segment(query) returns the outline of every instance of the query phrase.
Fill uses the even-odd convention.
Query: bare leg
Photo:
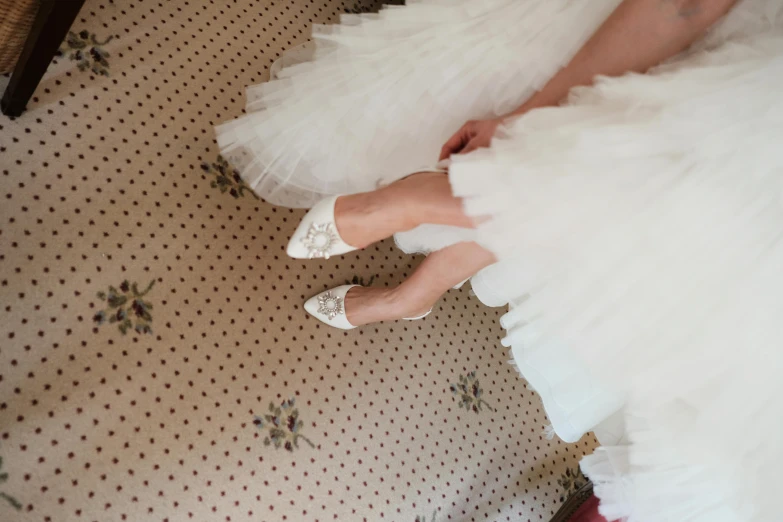
[[[448,225],[467,228],[473,228],[476,224],[473,219],[465,215],[462,208],[462,200],[453,196],[447,174],[436,172],[425,172],[416,174],[375,191],[339,197],[335,206],[336,225],[341,236],[349,245],[361,248],[400,232],[412,229],[424,223]]]
[[[436,252],[427,257],[412,275],[400,285],[393,289],[356,287],[350,290],[345,299],[345,307],[348,320],[354,325],[358,326],[379,321],[419,316],[428,311],[446,291],[487,266],[493,264],[496,260],[493,254],[476,243],[466,242],[456,244]]]
[[[422,224],[438,224],[469,228],[474,228],[477,222],[464,214],[461,199],[453,196],[448,176],[439,172],[421,172],[372,192],[339,197],[335,206],[335,217],[340,235],[347,243],[357,247],[363,247],[402,231],[410,230]],[[494,255],[476,243],[464,242],[447,247],[428,256],[411,276],[394,289],[357,287],[350,290],[345,299],[346,315],[351,324],[358,326],[381,321],[419,316],[427,312],[446,291],[495,261]]]

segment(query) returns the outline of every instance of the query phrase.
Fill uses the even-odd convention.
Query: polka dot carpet
[[[448,293],[428,319],[414,323],[388,323],[346,332],[327,329],[302,312],[302,301],[320,290],[355,279],[391,286],[415,269],[416,259],[401,255],[389,242],[335,260],[306,262],[287,259],[283,249],[302,212],[272,207],[256,199],[217,155],[212,126],[242,113],[244,86],[265,81],[272,62],[285,50],[306,40],[311,22],[336,22],[340,13],[378,8],[377,4],[333,0],[221,1],[88,0],[23,117],[0,120],[0,467],[0,521],[333,521],[548,520],[559,506],[579,457],[594,446],[592,437],[570,446],[542,435],[547,422],[538,398],[517,376],[500,344],[499,310],[485,308],[465,289]]]

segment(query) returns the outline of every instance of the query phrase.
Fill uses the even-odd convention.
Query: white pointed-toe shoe
[[[324,323],[339,329],[348,330],[357,328],[348,321],[344,304],[345,297],[349,290],[358,285],[343,285],[321,293],[311,298],[305,302],[304,307],[307,312],[314,317]]]
[[[339,329],[348,330],[356,328],[347,318],[344,304],[347,293],[353,288],[360,285],[349,284],[337,287],[319,294],[311,298],[305,302],[304,307],[307,312],[314,317],[325,324]],[[402,319],[410,321],[422,319],[430,314],[432,309],[419,316]]]
[[[337,230],[334,213],[335,203],[339,196],[335,196],[323,200],[314,205],[302,220],[293,235],[287,247],[287,254],[291,257],[297,259],[312,259],[319,258],[328,259],[332,256],[340,255],[359,249],[346,243],[341,237]]]

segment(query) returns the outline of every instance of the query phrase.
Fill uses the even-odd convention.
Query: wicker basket
[[[12,70],[22,50],[38,9],[39,0],[0,0],[0,74],[8,72]]]

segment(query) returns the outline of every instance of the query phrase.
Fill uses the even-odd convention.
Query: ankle
[[[421,224],[420,213],[420,203],[416,197],[411,197],[411,193],[396,183],[373,192],[371,210],[387,224],[387,228],[395,233],[411,230]]]
[[[399,291],[399,288],[389,289],[361,287],[353,289],[347,294],[345,301],[345,307],[348,319],[352,324],[357,326],[389,320],[395,320],[420,316],[429,311],[432,305],[421,299],[413,299],[411,295]]]
[[[355,194],[338,198],[335,205],[335,217],[338,230],[340,234],[348,243],[357,248],[364,248],[375,242],[386,238],[399,231],[406,230],[406,211],[400,211],[400,205],[391,198],[389,194],[379,191]]]
[[[411,292],[406,288],[401,285],[389,290],[385,298],[388,308],[394,315],[395,319],[416,317],[422,315],[430,310],[435,302],[420,294]]]
[[[384,188],[385,194],[389,201],[393,201],[399,213],[401,231],[406,231],[414,229],[424,223],[437,223],[438,212],[433,213],[433,198],[443,191],[445,186],[448,197],[451,193],[447,175],[442,172],[421,171],[410,175]]]

